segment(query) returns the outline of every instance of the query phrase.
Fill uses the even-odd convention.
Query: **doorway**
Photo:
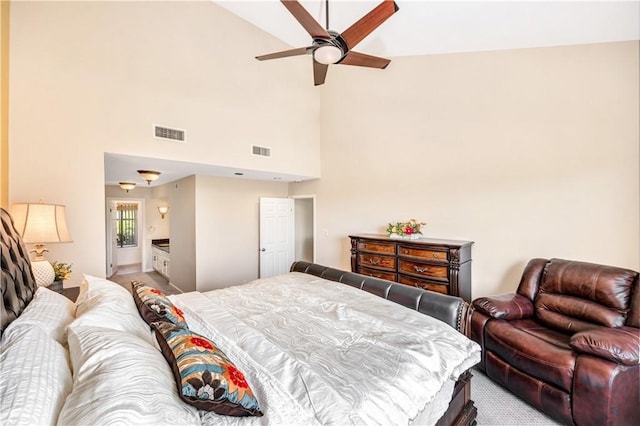
[[[311,262],[315,262],[315,195],[300,195],[287,198],[260,198],[260,272],[259,277],[263,278],[288,272],[294,260],[301,260]]]
[[[315,227],[315,196],[304,196],[302,197],[294,196],[294,230],[295,260],[311,262],[315,262],[315,237],[314,233]]]
[[[144,241],[144,199],[125,199],[107,198],[106,207],[106,266],[106,276],[111,277],[118,274],[141,272],[145,266],[146,251]]]

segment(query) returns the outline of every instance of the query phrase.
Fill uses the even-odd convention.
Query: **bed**
[[[213,292],[193,292],[167,297],[141,283],[132,283],[131,291],[105,279],[85,275],[76,303],[34,283],[27,252],[6,211],[2,210],[2,336],[0,342],[0,424],[168,424],[211,425],[348,424],[467,425],[475,423],[476,410],[470,398],[470,368],[480,360],[480,347],[468,339],[469,306],[461,299],[306,262],[294,262],[289,273]]]

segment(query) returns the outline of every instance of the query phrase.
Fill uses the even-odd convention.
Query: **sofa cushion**
[[[517,294],[504,294],[496,296],[478,298],[473,301],[474,308],[483,313],[491,317],[498,319],[504,319],[508,320],[529,318],[533,316],[533,306],[532,301],[521,295]]]
[[[576,359],[576,354],[569,345],[570,336],[550,329],[532,320],[525,319],[508,321],[496,320],[489,321],[486,325],[485,334],[485,350],[494,353],[506,362],[516,368],[547,383],[551,384],[567,392],[571,392],[572,382]]]
[[[638,275],[635,271],[609,266],[559,259],[551,259],[545,267],[539,290],[534,302],[537,319],[546,325],[571,334],[600,326],[617,327],[624,325],[629,311],[632,287]]]
[[[570,339],[570,346],[579,352],[593,355],[621,364],[631,366],[637,366],[640,362],[640,330],[634,327],[621,327],[613,329],[607,328],[600,328],[577,333]]]

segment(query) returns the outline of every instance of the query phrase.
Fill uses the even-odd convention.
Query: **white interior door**
[[[260,277],[264,278],[289,272],[290,267],[294,260],[295,256],[294,223],[294,200],[287,198],[260,198]]]

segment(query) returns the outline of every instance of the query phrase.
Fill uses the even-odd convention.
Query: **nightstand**
[[[76,300],[79,294],[80,288],[78,285],[77,287],[73,287],[65,288],[62,289],[61,294],[62,294],[73,302],[75,303]]]
[[[80,287],[75,287],[63,288],[63,281],[54,281],[48,288],[51,290],[63,295],[69,299],[73,302],[75,302],[79,294]]]

